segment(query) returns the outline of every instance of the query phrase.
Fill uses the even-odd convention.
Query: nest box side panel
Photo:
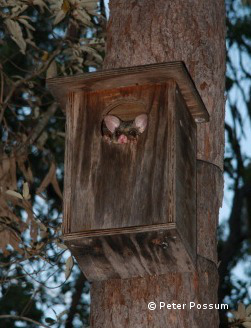
[[[175,186],[176,190],[176,214],[175,214],[178,231],[184,244],[190,255],[194,258],[196,257],[196,132],[197,128],[193,118],[188,110],[185,102],[177,86],[176,95],[176,118],[175,123],[176,127],[175,129],[176,133],[175,137],[176,141],[176,182]]]
[[[143,226],[173,222],[169,209],[175,202],[171,199],[173,195],[174,176],[169,174],[169,168],[174,158],[174,148],[169,141],[175,139],[169,134],[175,131],[169,129],[170,113],[174,112],[173,103],[169,103],[170,95],[175,93],[175,83],[171,80],[166,83],[161,84],[134,86],[108,90],[94,91],[82,93],[82,99],[78,101],[67,120],[68,136],[71,140],[67,143],[66,160],[72,163],[65,166],[71,177],[66,180],[66,188],[71,188],[71,192],[66,191],[65,195],[70,198],[66,206],[65,212],[70,220],[70,233],[92,230],[120,228]],[[110,113],[119,116],[124,120],[133,119],[140,113],[146,113],[148,117],[148,124],[146,130],[140,135],[136,144],[116,144],[105,141],[101,134],[101,126],[103,118]]]

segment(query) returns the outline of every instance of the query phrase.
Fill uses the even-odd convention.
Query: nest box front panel
[[[78,93],[72,109],[68,114],[67,126],[69,143],[65,152],[71,167],[67,169],[70,176],[64,187],[71,186],[71,194],[65,194],[65,215],[69,216],[70,222],[69,232],[79,232],[89,230],[119,228],[142,226],[172,222],[171,211],[167,211],[171,202],[174,174],[168,167],[173,167],[174,155],[174,136],[170,135],[175,131],[168,125],[173,124],[173,101],[175,90],[175,82],[168,83],[128,87],[101,91]],[[113,124],[118,125],[118,121],[113,122],[115,116],[119,119],[121,124],[125,124],[125,129],[135,128],[135,118],[142,116],[147,119],[142,133],[125,143],[123,138],[111,135]],[[108,115],[111,121],[104,128],[104,121]],[[128,123],[121,122],[131,122],[128,128]]]

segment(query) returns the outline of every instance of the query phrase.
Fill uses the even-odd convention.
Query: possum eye
[[[133,137],[136,137],[137,135],[136,131],[135,130],[131,130],[130,132],[129,130],[129,135]]]
[[[121,132],[118,130],[115,131],[115,136],[118,137],[121,135]]]

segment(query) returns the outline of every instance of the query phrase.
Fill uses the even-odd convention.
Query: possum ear
[[[104,118],[104,122],[106,126],[111,133],[114,133],[115,129],[119,127],[120,125],[120,119],[112,115],[106,115]]]
[[[138,127],[139,132],[142,133],[143,133],[147,125],[148,119],[147,115],[146,114],[142,114],[138,116],[137,116],[134,121],[134,124],[137,129]]]

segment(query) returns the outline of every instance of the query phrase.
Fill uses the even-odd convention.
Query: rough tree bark
[[[148,310],[147,305],[149,301],[172,303],[185,303],[194,302],[200,304],[217,304],[217,290],[218,284],[216,238],[216,229],[218,221],[218,212],[222,201],[223,181],[222,175],[224,143],[224,103],[225,59],[225,9],[223,0],[161,0],[157,1],[147,0],[110,0],[110,17],[107,30],[107,51],[104,67],[109,68],[133,66],[168,61],[183,60],[186,64],[202,97],[211,116],[210,124],[201,124],[198,130],[197,201],[197,249],[198,259],[197,271],[193,273],[179,273],[124,280],[114,280],[103,282],[93,283],[91,291],[91,327],[123,328],[152,327],[156,328],[177,327],[189,327],[198,328],[218,326],[218,315],[217,310],[190,310],[188,306],[183,310],[165,309],[152,311]]]

